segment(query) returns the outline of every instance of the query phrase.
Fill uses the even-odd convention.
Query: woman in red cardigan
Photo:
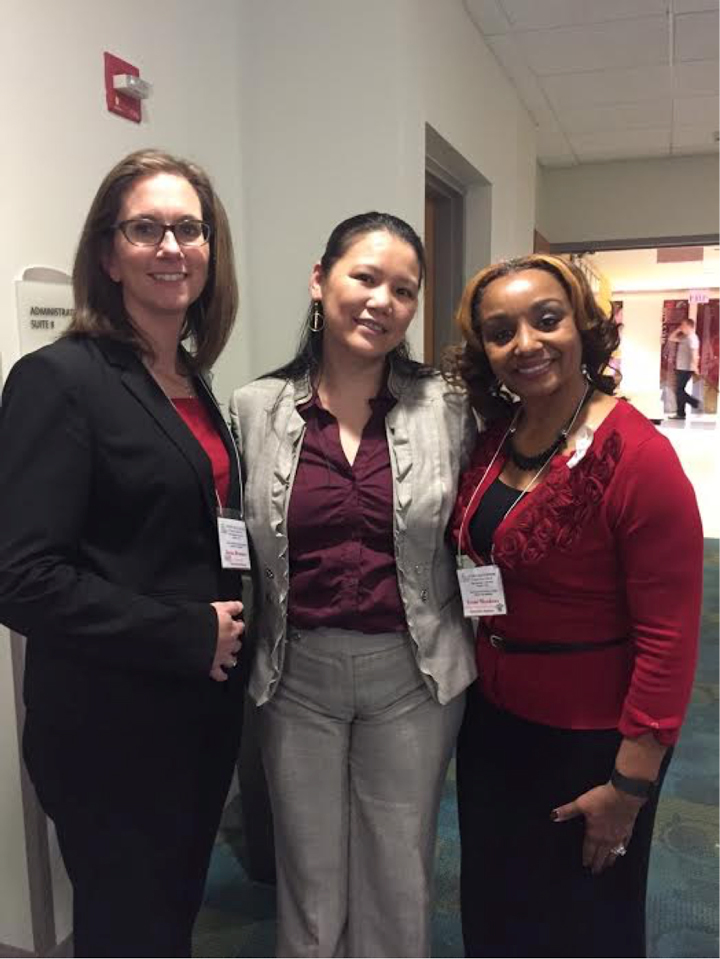
[[[458,788],[462,857],[462,917],[466,956],[645,956],[645,895],[651,837],[660,786],[688,703],[696,658],[702,583],[702,531],[694,493],[669,442],[634,408],[614,395],[617,377],[607,364],[618,343],[618,328],[600,309],[582,272],[558,257],[534,255],[488,267],[469,281],[457,315],[466,342],[450,358],[451,372],[465,383],[485,426],[461,486],[452,524],[466,615],[477,617],[478,682],[473,687],[458,745]]]

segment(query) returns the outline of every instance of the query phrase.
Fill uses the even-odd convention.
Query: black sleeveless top
[[[468,532],[470,541],[475,552],[480,556],[489,557],[491,552],[493,534],[509,510],[522,494],[521,490],[509,486],[497,478],[489,487],[480,502],[469,524]]]

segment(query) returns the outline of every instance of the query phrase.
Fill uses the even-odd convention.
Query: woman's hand
[[[556,823],[561,823],[582,815],[585,819],[585,832],[582,855],[583,865],[591,869],[593,874],[597,874],[615,863],[618,856],[625,853],[613,851],[628,846],[637,816],[645,801],[619,791],[610,782],[590,790],[569,803],[556,808],[551,814]]]
[[[239,618],[243,610],[243,604],[237,600],[211,603],[215,610],[218,621],[218,632],[216,650],[210,674],[211,678],[218,682],[225,682],[228,677],[226,670],[233,668],[237,665],[237,654],[241,648],[240,637],[244,630],[244,624]]]

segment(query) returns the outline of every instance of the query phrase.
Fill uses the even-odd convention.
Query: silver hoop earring
[[[320,301],[314,301],[312,316],[309,325],[311,332],[318,333],[322,331],[324,327],[324,317],[321,310],[321,305]]]

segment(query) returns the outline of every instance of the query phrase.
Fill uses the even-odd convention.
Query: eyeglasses
[[[208,242],[211,232],[210,225],[202,221],[194,219],[185,219],[173,224],[164,223],[148,218],[136,218],[117,223],[113,229],[119,229],[127,241],[133,245],[149,247],[158,246],[162,243],[168,230],[172,233],[179,246],[184,247],[202,246]]]

